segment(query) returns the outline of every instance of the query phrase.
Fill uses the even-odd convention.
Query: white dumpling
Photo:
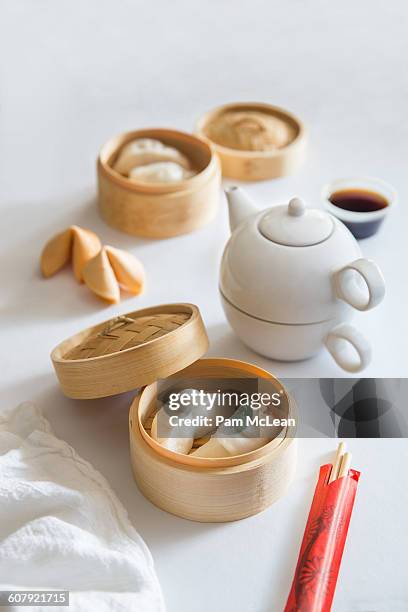
[[[158,442],[162,446],[172,451],[184,454],[188,454],[192,447],[194,442],[194,437],[187,437],[179,438],[171,436],[169,437],[158,437],[157,427],[158,423],[158,412],[154,418],[152,423],[151,432],[151,437]]]
[[[221,458],[228,457],[231,455],[222,443],[217,437],[211,437],[210,440],[205,443],[190,454],[190,455],[195,457],[216,458]]]
[[[237,429],[235,437],[231,435],[223,437],[223,433],[231,433],[231,429],[222,424],[208,442],[190,454],[197,457],[219,458],[240,455],[256,450],[270,441],[271,437],[251,437],[253,434],[260,433],[260,429],[250,426],[238,431]],[[244,418],[246,408],[240,407],[232,414],[232,418]]]
[[[178,164],[187,170],[192,168],[188,158],[176,148],[165,145],[159,140],[148,138],[142,138],[130,142],[122,148],[117,159],[114,164],[114,169],[121,174],[127,176],[132,168],[158,162],[173,162]]]
[[[268,438],[247,438],[243,436],[234,438],[233,437],[223,438],[215,436],[212,436],[209,441],[190,454],[195,457],[220,458],[234,456],[244,454],[260,448],[271,440]]]
[[[131,180],[152,183],[172,183],[184,180],[192,175],[191,171],[187,170],[179,164],[174,162],[158,162],[132,168],[129,172],[128,178]]]
[[[151,436],[164,447],[175,452],[188,454],[192,447],[195,439],[206,435],[212,430],[212,426],[201,425],[188,428],[185,425],[183,429],[184,437],[176,437],[178,427],[170,424],[168,406],[164,405],[155,415],[151,427]],[[204,402],[199,404],[194,404],[193,400],[193,396],[196,391],[195,389],[185,389],[178,392],[185,397],[190,396],[191,401],[181,405],[174,414],[186,418],[203,417],[208,415],[208,402]],[[159,437],[158,432],[159,428],[161,436]]]

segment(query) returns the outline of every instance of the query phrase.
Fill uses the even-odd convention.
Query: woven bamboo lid
[[[64,394],[75,399],[89,399],[109,396],[132,390],[173,374],[186,367],[201,357],[208,348],[208,337],[198,308],[191,304],[180,303],[152,307],[122,315],[86,329],[59,344],[51,353],[51,358]]]

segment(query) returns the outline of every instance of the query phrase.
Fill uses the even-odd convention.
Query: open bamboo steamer
[[[98,189],[98,204],[101,215],[108,224],[125,233],[148,238],[163,238],[175,236],[193,231],[207,224],[216,214],[220,195],[221,173],[219,161],[212,145],[205,140],[191,134],[169,129],[152,128],[128,132],[110,139],[102,148],[97,163]],[[192,177],[180,182],[168,184],[151,184],[130,180],[114,170],[113,165],[122,147],[129,142],[139,138],[151,138],[159,140],[165,144],[176,148],[188,157],[197,173]]]
[[[144,387],[131,405],[129,417],[130,449],[134,476],[140,490],[153,504],[166,511],[186,519],[203,522],[222,522],[238,520],[261,512],[285,494],[294,476],[296,461],[295,427],[287,427],[283,434],[257,450],[233,457],[212,459],[195,457],[174,452],[163,447],[151,437],[147,426],[156,407],[157,383]],[[270,379],[279,389],[284,386],[268,372],[248,363],[224,358],[220,359],[201,359],[174,375],[177,380],[181,377],[212,378],[231,378],[260,377]],[[294,400],[287,394],[288,408],[288,418],[295,418]]]
[[[265,103],[251,102],[225,104],[205,114],[199,121],[196,127],[196,131],[198,135],[209,140],[215,149],[221,161],[222,175],[227,178],[245,181],[256,181],[277,178],[294,172],[301,164],[305,158],[307,140],[306,128],[302,121],[292,113],[282,108]],[[231,111],[256,111],[277,117],[294,128],[294,138],[286,146],[268,151],[252,151],[233,149],[211,141],[208,135],[208,128],[214,120]]]
[[[172,386],[180,381],[195,380],[263,378],[284,394],[288,418],[296,418],[294,403],[282,384],[268,372],[248,363],[227,359],[202,359],[209,346],[208,337],[198,307],[187,302],[155,306],[124,314],[87,328],[60,343],[50,354],[63,394],[76,399],[94,399],[140,389],[130,407],[129,428],[131,460],[135,479],[142,493],[157,506],[180,517],[203,522],[233,521],[255,514],[265,509],[285,493],[294,475],[296,454],[295,427],[287,427],[272,441],[258,449],[242,455],[220,459],[198,458],[173,452],[163,447],[150,436],[149,424],[152,419],[159,383]]]

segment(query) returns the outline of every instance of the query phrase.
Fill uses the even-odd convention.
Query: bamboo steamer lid
[[[63,392],[66,396],[77,399],[92,399],[110,396],[133,390],[143,385],[148,385],[161,378],[166,378],[191,364],[201,357],[208,349],[208,337],[198,307],[192,304],[176,303],[151,307],[116,317],[82,331],[59,344],[51,353],[51,358]]]

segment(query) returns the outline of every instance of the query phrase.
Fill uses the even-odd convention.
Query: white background
[[[95,158],[103,142],[116,133],[145,126],[169,126],[191,131],[198,117],[217,104],[239,100],[268,101],[288,108],[303,118],[311,131],[307,161],[296,175],[267,183],[251,184],[247,189],[261,205],[280,203],[297,194],[311,205],[319,207],[322,184],[336,177],[373,174],[389,182],[398,190],[401,203],[377,236],[362,243],[362,250],[381,265],[387,282],[387,299],[377,310],[354,317],[357,325],[370,339],[375,353],[366,376],[407,376],[407,198],[408,86],[407,53],[408,9],[404,0],[385,3],[374,0],[319,1],[191,1],[69,0],[2,0],[0,14],[0,54],[1,316],[1,372],[2,402],[9,404],[33,398],[44,410],[58,436],[64,438],[108,478],[153,554],[170,612],[215,610],[252,612],[281,610],[288,592],[319,464],[326,460],[334,441],[301,441],[296,481],[287,497],[260,516],[230,525],[200,525],[177,519],[151,506],[133,484],[128,457],[127,412],[131,396],[88,402],[69,401],[60,394],[48,355],[53,346],[74,332],[116,314],[163,302],[188,301],[199,305],[210,335],[212,355],[247,359],[283,376],[339,376],[343,374],[324,352],[311,361],[289,365],[264,360],[242,346],[227,326],[217,296],[218,263],[228,234],[225,202],[222,198],[218,219],[208,227],[191,235],[158,242],[141,240],[121,234],[102,223],[95,206]],[[355,466],[363,471],[333,610],[372,612],[408,609],[406,518],[408,444],[403,440],[352,441]],[[147,289],[143,297],[124,299],[119,306],[105,307],[65,270],[49,281],[39,278],[38,257],[43,243],[54,233],[73,223],[96,230],[104,242],[130,250],[142,259],[147,271]]]

